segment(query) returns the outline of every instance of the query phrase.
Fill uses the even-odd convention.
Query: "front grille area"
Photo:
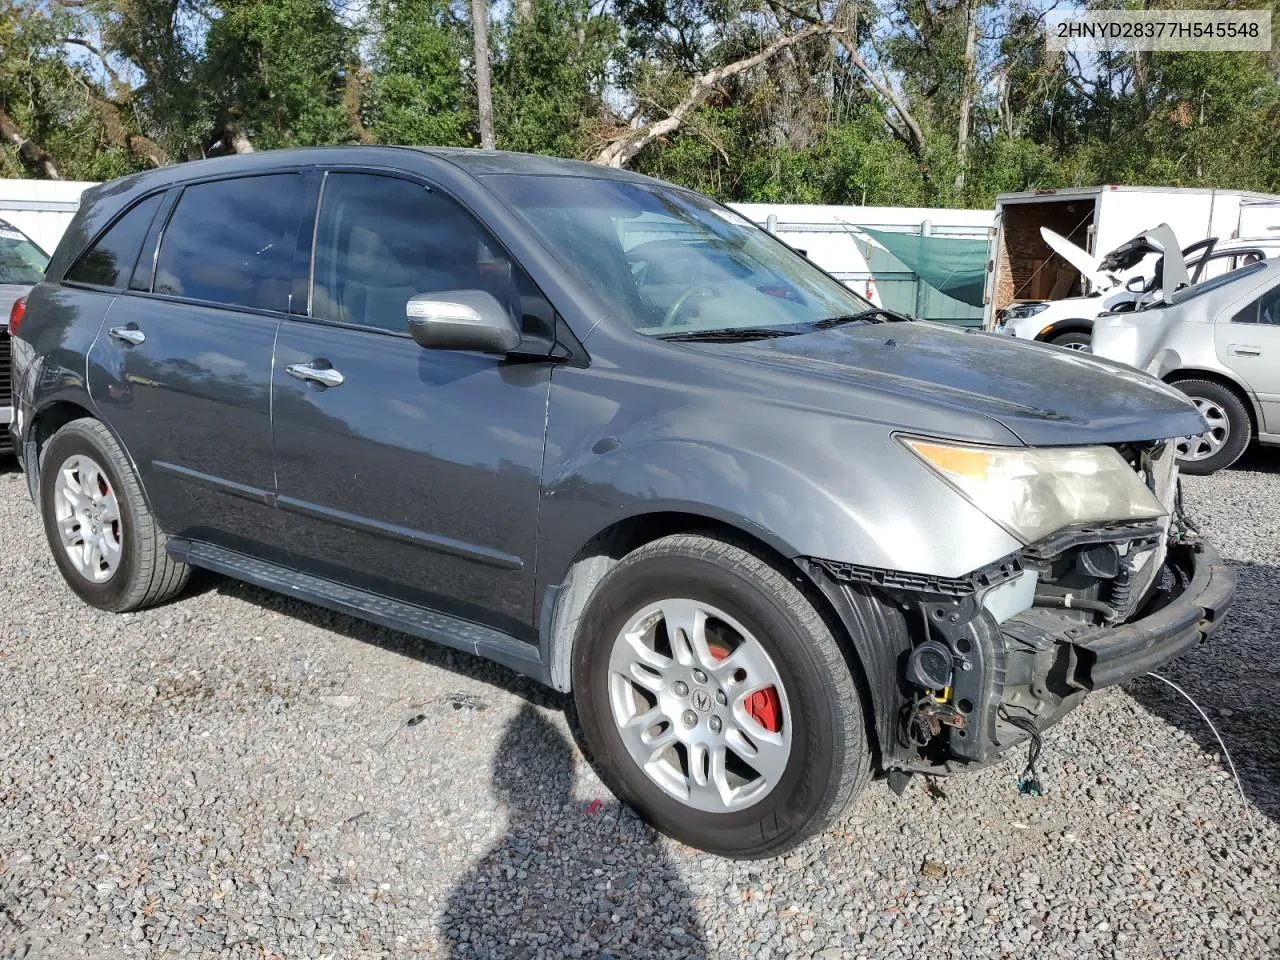
[[[0,406],[8,406],[12,404],[11,356],[11,349],[10,338],[7,331],[0,330]]]

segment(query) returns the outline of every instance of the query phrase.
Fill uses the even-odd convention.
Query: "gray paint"
[[[1199,430],[1199,417],[1181,396],[1144,376],[1078,355],[923,323],[861,325],[745,345],[651,340],[611,321],[597,298],[558,263],[552,251],[484,187],[484,174],[522,172],[642,179],[633,174],[545,158],[467,151],[390,148],[321,148],[197,162],[126,178],[89,191],[36,294],[16,347],[23,369],[18,390],[27,418],[59,399],[76,401],[104,419],[130,450],[162,527],[185,540],[239,550],[401,602],[425,605],[532,642],[553,618],[545,607],[587,543],[622,520],[675,511],[731,525],[790,557],[812,556],[915,573],[959,576],[1013,553],[1020,544],[907,453],[896,434],[909,433],[1000,445],[1116,443],[1185,435]],[[428,181],[479,217],[526,270],[563,319],[564,363],[423,350],[406,335],[339,328],[296,316],[191,304],[143,293],[85,290],[56,282],[97,233],[131,202],[152,191],[199,178],[310,168],[392,169]],[[289,377],[285,367],[322,359],[343,372],[343,386],[330,388]],[[134,322],[148,339],[133,347],[106,335],[107,328]]]

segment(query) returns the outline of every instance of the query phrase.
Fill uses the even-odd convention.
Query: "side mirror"
[[[406,316],[409,332],[420,346],[430,349],[476,351],[495,354],[506,354],[521,342],[521,332],[508,312],[493,295],[485,291],[472,289],[447,291],[416,295],[406,302]]]
[[[1147,281],[1145,277],[1141,276],[1136,276],[1131,278],[1126,282],[1125,287],[1129,292],[1139,293],[1144,291],[1146,286]]]

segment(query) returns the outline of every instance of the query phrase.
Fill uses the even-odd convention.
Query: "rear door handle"
[[[144,333],[133,322],[126,325],[112,328],[108,331],[110,336],[119,341],[132,345],[138,345],[144,342],[146,338]]]
[[[1236,356],[1249,357],[1258,357],[1262,355],[1262,348],[1257,345],[1230,344],[1228,349],[1229,353]]]
[[[336,387],[342,385],[345,379],[341,373],[330,366],[321,367],[313,365],[322,361],[317,360],[310,363],[301,363],[289,365],[286,369],[289,374],[298,379],[317,383],[327,387]]]

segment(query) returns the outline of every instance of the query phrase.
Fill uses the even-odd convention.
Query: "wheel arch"
[[[1240,399],[1249,417],[1250,423],[1251,439],[1256,439],[1261,421],[1260,413],[1253,395],[1244,385],[1220,371],[1196,367],[1181,367],[1164,375],[1163,382],[1173,386],[1186,381],[1202,380],[1214,383],[1230,391]]]
[[[61,396],[48,399],[33,411],[24,435],[24,451],[23,464],[29,490],[38,512],[40,508],[39,486],[41,465],[40,460],[43,449],[56,432],[68,423],[81,419],[92,419],[101,424],[116,440],[134,472],[144,500],[149,508],[150,500],[131,453],[112,426],[80,398]]]
[[[1086,318],[1073,317],[1055,321],[1039,331],[1034,339],[1038,342],[1050,342],[1058,336],[1068,333],[1091,333],[1094,321]]]
[[[787,552],[775,539],[718,517],[678,510],[662,510],[627,517],[602,530],[581,547],[560,585],[550,587],[544,599],[540,627],[540,643],[550,685],[564,694],[572,691],[571,670],[580,619],[601,581],[623,557],[642,546],[671,535],[696,533],[739,545],[766,558],[795,585],[823,617],[841,649],[860,696],[864,723],[878,770],[886,748],[878,719],[882,698],[873,687],[868,666],[879,667],[882,660],[861,649],[855,631],[863,611],[840,601],[838,592],[833,594],[805,558]]]

